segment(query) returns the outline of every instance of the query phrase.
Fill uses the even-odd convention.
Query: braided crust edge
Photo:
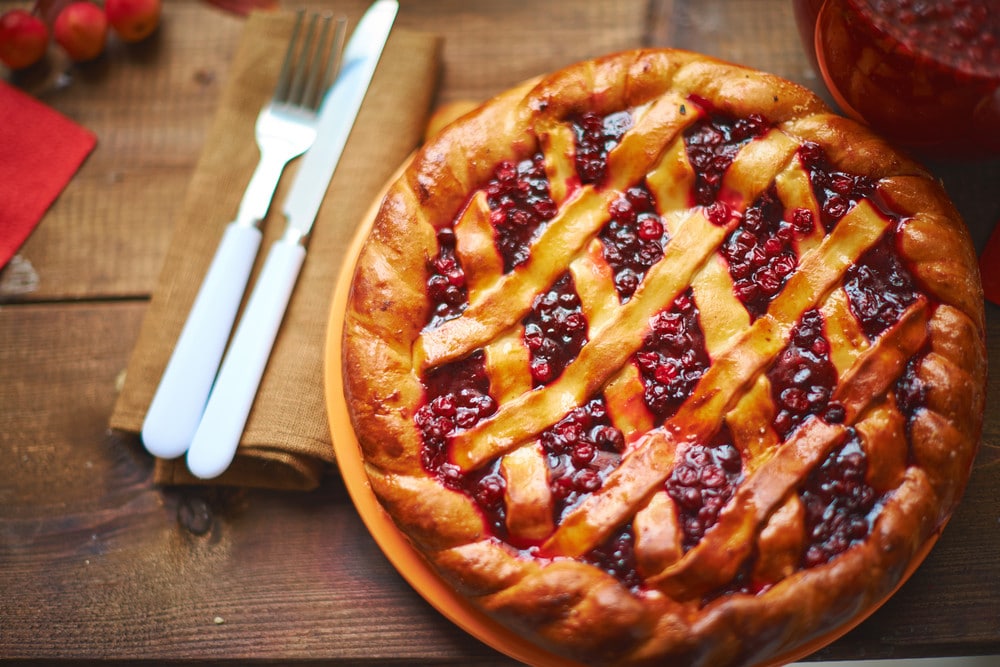
[[[386,196],[357,263],[343,334],[344,385],[373,491],[394,521],[443,577],[485,611],[557,654],[595,664],[652,664],[753,665],[792,656],[869,613],[894,590],[922,558],[960,499],[978,446],[985,398],[986,360],[982,298],[974,252],[963,223],[941,188],[926,171],[853,122],[834,115],[810,92],[783,79],[690,53],[673,50],[640,50],[584,62],[502,94],[454,123],[425,145]],[[641,598],[595,567],[568,558],[543,562],[522,558],[490,537],[480,512],[465,495],[446,489],[423,470],[420,461],[420,437],[412,421],[423,392],[411,353],[430,308],[424,290],[428,261],[436,254],[435,222],[452,220],[470,190],[484,184],[498,160],[523,158],[537,150],[533,130],[537,125],[582,109],[607,112],[638,105],[671,91],[698,94],[721,110],[740,115],[758,111],[793,138],[818,142],[838,167],[875,178],[880,195],[912,220],[905,226],[900,251],[922,287],[938,303],[929,322],[930,349],[917,373],[932,389],[912,428],[913,459],[866,539],[825,565],[798,571],[757,596],[732,595],[700,607],[675,601],[655,591]]]

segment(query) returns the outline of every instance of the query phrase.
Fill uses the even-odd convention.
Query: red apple
[[[108,21],[124,42],[137,42],[147,37],[155,30],[159,23],[161,12],[161,0],[105,0],[104,6]]]
[[[0,60],[11,69],[20,69],[25,68],[39,61],[46,52],[49,37],[47,27],[42,20],[23,9],[13,9],[0,16]]]
[[[93,3],[79,0],[68,5],[57,16],[53,29],[55,40],[64,49],[71,59],[78,62],[93,60],[104,51],[107,33],[107,19],[104,11]]]

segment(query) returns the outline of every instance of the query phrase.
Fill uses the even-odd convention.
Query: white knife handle
[[[145,448],[155,456],[168,459],[181,456],[187,450],[199,422],[244,293],[262,237],[261,231],[253,226],[230,223],[225,231],[184,325],[144,420],[141,433]]]
[[[222,474],[232,462],[254,400],[276,336],[305,256],[305,248],[298,243],[282,239],[272,246],[221,367],[201,420],[187,453],[187,464],[190,471],[199,478],[210,479]]]

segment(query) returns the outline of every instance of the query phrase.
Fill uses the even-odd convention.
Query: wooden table
[[[310,494],[192,488],[160,489],[151,484],[152,462],[136,442],[110,433],[106,424],[185,191],[244,21],[196,0],[171,0],[158,38],[137,48],[113,47],[104,61],[72,70],[68,85],[38,93],[44,101],[97,133],[98,147],[0,279],[0,659],[179,659],[356,664],[512,664],[509,660],[448,622],[413,591],[389,564],[363,526],[337,476]],[[671,0],[470,2],[466,0],[403,1],[398,25],[440,33],[446,38],[439,101],[486,97],[530,76],[591,56],[641,45],[670,45],[693,49],[775,72],[823,92],[799,44],[787,0]],[[994,397],[986,418],[983,446],[963,503],[930,557],[898,595],[863,625],[814,657],[827,659],[1000,654],[1000,421]],[[979,248],[1000,216],[1000,161],[933,165],[964,214]],[[991,356],[1000,355],[1000,310],[987,306]],[[353,21],[362,14],[364,0],[342,0],[335,5]],[[2,1],[0,10],[22,3]],[[996,373],[989,391],[996,397]]]

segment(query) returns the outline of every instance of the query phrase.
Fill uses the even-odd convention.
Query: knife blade
[[[340,73],[321,106],[318,138],[304,156],[282,209],[288,221],[283,236],[272,245],[223,361],[200,422],[186,455],[187,468],[198,478],[210,479],[221,475],[232,462],[255,398],[280,325],[305,258],[307,244],[314,222],[348,139],[398,12],[398,0],[375,0],[358,23],[344,51]]]

